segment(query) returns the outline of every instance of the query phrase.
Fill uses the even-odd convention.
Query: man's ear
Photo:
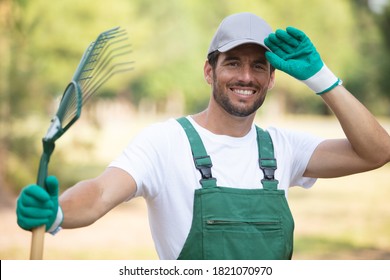
[[[204,66],[204,77],[207,82],[207,83],[211,85],[213,81],[213,72],[212,67],[208,61],[209,60],[206,60]]]
[[[272,71],[270,75],[270,81],[268,86],[268,90],[270,90],[274,87],[275,83],[275,71]]]

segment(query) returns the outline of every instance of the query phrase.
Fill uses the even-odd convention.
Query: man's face
[[[242,117],[246,117],[254,113],[263,103],[268,89],[272,88],[274,81],[274,72],[270,70],[270,65],[265,57],[265,49],[258,45],[254,44],[244,44],[224,53],[220,53],[215,69],[212,69],[210,64],[206,62],[205,69],[205,74],[206,78],[212,85],[212,89],[213,97],[217,104],[223,108],[228,113],[234,116]]]

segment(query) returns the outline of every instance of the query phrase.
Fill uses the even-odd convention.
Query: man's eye
[[[228,65],[234,67],[238,66],[240,64],[237,62],[229,62]]]
[[[257,69],[265,69],[266,67],[266,65],[262,64],[256,64],[255,67]]]

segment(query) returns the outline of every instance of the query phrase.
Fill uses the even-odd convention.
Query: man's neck
[[[196,123],[206,129],[215,134],[221,135],[225,135],[235,137],[242,137],[246,135],[250,130],[254,121],[255,113],[247,117],[239,117],[230,115],[225,112],[221,112],[211,111],[210,109],[206,109],[206,110],[192,116],[192,117]]]

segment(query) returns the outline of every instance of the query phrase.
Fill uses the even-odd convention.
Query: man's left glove
[[[47,191],[43,188],[37,185],[33,184],[26,187],[22,190],[17,202],[16,215],[17,213],[17,222],[20,227],[26,230],[31,230],[42,225],[46,225],[46,231],[53,234],[58,230],[63,218],[63,213],[58,201],[58,182],[57,178],[53,176],[47,177],[45,182]]]
[[[287,27],[286,31],[278,29],[275,33],[271,33],[264,41],[265,45],[273,52],[267,51],[266,54],[266,58],[275,68],[285,72],[304,83],[316,93],[319,94],[325,93],[341,83],[341,80],[336,77],[323,62],[319,54],[310,40],[305,33],[293,27]]]

